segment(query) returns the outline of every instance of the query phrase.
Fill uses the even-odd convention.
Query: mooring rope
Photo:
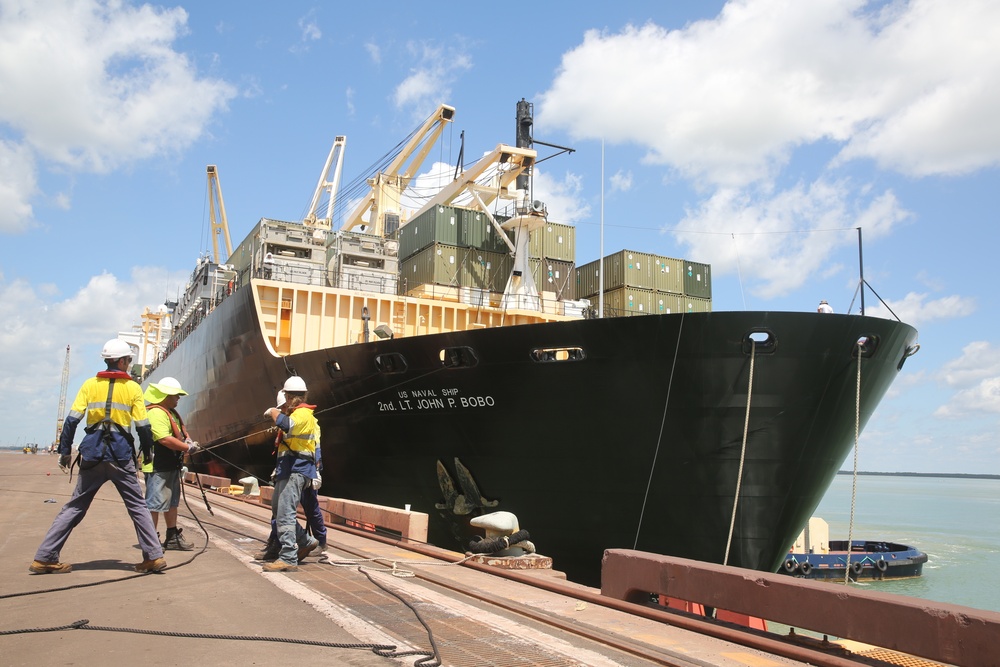
[[[652,486],[653,476],[658,455],[664,432],[674,376],[684,324],[685,313],[682,311],[670,373],[668,381],[660,429],[655,448],[645,491],[639,517],[633,549],[637,549],[642,524],[650,490]]]
[[[746,446],[748,437],[750,409],[751,405],[753,379],[754,375],[756,342],[750,337],[751,348],[749,376],[745,417],[738,474],[730,525],[723,565],[728,565],[728,561],[734,529],[741,488],[742,477],[745,461]]]
[[[860,414],[862,355],[862,343],[860,338],[857,344],[857,370],[856,393],[854,453],[850,517],[847,544],[847,564],[845,568],[845,584],[849,583],[852,570],[851,556],[852,550],[853,530],[855,517],[859,454]]]

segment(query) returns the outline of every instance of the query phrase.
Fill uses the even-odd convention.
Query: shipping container
[[[684,312],[686,309],[685,297],[682,295],[657,291],[653,296],[653,310],[654,314],[674,314]]]
[[[544,226],[532,232],[529,241],[529,258],[548,258],[563,261],[575,262],[575,227],[563,224],[546,222]],[[514,235],[511,231],[506,235],[514,244]]]
[[[660,292],[680,294],[684,294],[684,274],[685,264],[683,260],[653,255],[653,262],[654,284],[656,290]]]
[[[509,254],[490,252],[472,248],[465,250],[464,261],[459,274],[459,286],[479,288],[489,292],[503,292],[513,269],[513,259]]]
[[[685,295],[684,300],[685,310],[688,312],[712,312],[711,299],[701,298]]]
[[[710,265],[684,260],[684,294],[705,299],[710,299],[712,295],[711,290]]]
[[[560,300],[567,299],[576,299],[576,272],[573,262],[545,258],[539,259],[532,257],[529,261],[533,278],[538,291],[548,291],[554,293],[556,298]]]
[[[575,268],[575,289],[577,295],[590,295],[597,294],[600,290],[600,285],[598,281],[599,265],[599,259]]]
[[[631,287],[622,287],[604,292],[604,317],[644,315],[652,314],[653,291]],[[596,298],[587,297],[596,304]]]
[[[435,243],[412,256],[402,260],[400,264],[399,289],[401,294],[407,294],[420,285],[430,284],[459,287],[460,283],[460,273],[466,257],[468,250],[456,246]]]
[[[460,221],[457,245],[493,252],[509,252],[501,231],[494,227],[488,215],[481,211],[468,209],[457,209]],[[497,216],[498,223],[502,220]]]
[[[460,212],[453,207],[447,206],[437,206],[412,219],[398,230],[399,250],[399,256],[405,259],[423,250],[433,244],[449,245],[455,247],[459,247]]]

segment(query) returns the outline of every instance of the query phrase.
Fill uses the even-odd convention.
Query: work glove
[[[186,452],[188,454],[193,454],[201,450],[200,444],[195,441],[187,440],[188,448]]]
[[[71,463],[70,460],[71,457],[70,454],[62,454],[59,458],[59,466],[63,468],[69,468]]]
[[[276,479],[276,469],[274,469],[271,474],[270,476],[270,480],[272,484],[273,485]]]
[[[317,491],[321,488],[322,484],[322,480],[321,476],[318,471],[315,479],[311,479],[312,488]]]
[[[273,419],[271,415],[271,410],[275,408],[269,407],[264,411],[263,415],[264,417],[269,419]]]

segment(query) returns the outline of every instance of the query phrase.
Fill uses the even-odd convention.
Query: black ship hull
[[[896,376],[917,335],[909,325],[871,317],[785,312],[723,312],[641,316],[514,326],[373,341],[280,357],[272,352],[257,320],[253,289],[243,287],[222,302],[147,378],[176,376],[190,393],[180,407],[194,437],[210,450],[197,461],[213,472],[239,478],[250,472],[267,480],[273,465],[270,433],[262,415],[289,374],[304,377],[322,429],[324,494],[426,512],[430,517],[430,542],[459,551],[468,547],[471,517],[503,509],[515,514],[539,551],[576,582],[597,584],[603,549],[624,547],[775,572],[853,445],[856,425],[863,427]],[[859,393],[857,342],[863,338]]]

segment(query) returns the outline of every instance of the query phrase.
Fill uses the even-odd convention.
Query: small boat
[[[914,547],[890,542],[861,540],[853,540],[848,553],[846,540],[835,540],[830,542],[830,553],[790,553],[779,572],[810,579],[845,579],[845,571],[849,568],[851,580],[868,579],[880,580],[917,577],[921,576],[923,566],[928,560],[928,556]]]
[[[848,549],[848,540],[829,540],[828,524],[822,519],[812,516],[807,526],[796,540],[778,572],[793,576],[812,579],[844,580],[849,568],[851,580],[868,579],[878,580],[921,577],[923,565],[928,561],[927,555],[914,547],[886,541],[852,540]]]

